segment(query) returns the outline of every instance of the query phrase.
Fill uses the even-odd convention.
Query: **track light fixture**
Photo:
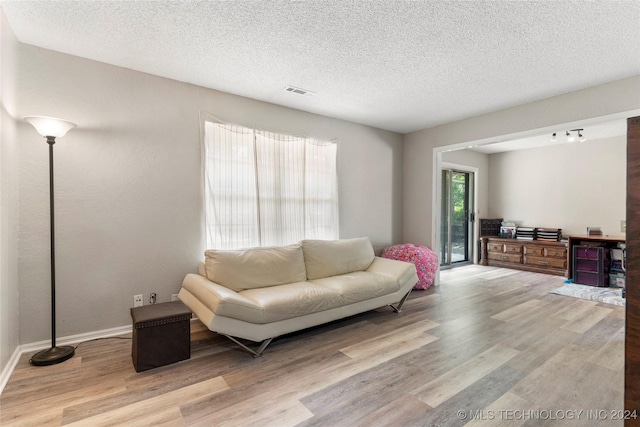
[[[586,138],[583,136],[582,131],[585,129],[581,128],[577,128],[579,129],[573,129],[568,132],[576,132],[579,141],[582,142],[586,141]],[[574,142],[575,140],[575,138],[572,134],[572,140],[570,140],[570,142]]]
[[[583,129],[579,129],[578,131],[577,129],[579,141],[582,142],[586,141],[586,138],[581,134],[583,133],[581,133]]]
[[[586,141],[586,137],[584,137],[582,133],[584,129],[580,128],[578,129],[566,130],[565,133],[566,138],[566,142],[572,143],[576,141],[576,136],[571,132],[575,132],[577,133],[577,137],[580,142],[582,142]],[[558,133],[554,132],[551,137],[551,142],[556,142],[557,140],[557,134]]]
[[[575,142],[575,137],[567,131],[566,130],[567,142],[571,143]]]

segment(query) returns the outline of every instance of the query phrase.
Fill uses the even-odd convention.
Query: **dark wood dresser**
[[[482,265],[502,267],[555,275],[568,276],[568,244],[564,242],[559,242],[532,240],[526,240],[492,237],[481,237]]]

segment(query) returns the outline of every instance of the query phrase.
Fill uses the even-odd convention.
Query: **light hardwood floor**
[[[623,407],[624,337],[624,308],[551,294],[547,292],[562,285],[563,277],[471,265],[441,272],[441,287],[413,292],[400,315],[384,308],[281,338],[273,343],[261,358],[254,359],[227,340],[210,332],[196,321],[192,323],[192,352],[189,360],[140,373],[134,371],[130,356],[131,340],[101,340],[80,345],[73,359],[52,367],[32,367],[24,354],[0,398],[1,426],[88,426],[119,425],[212,426],[541,426],[621,426],[623,422],[612,420]]]

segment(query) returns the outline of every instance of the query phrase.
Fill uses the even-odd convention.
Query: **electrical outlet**
[[[134,302],[133,306],[136,307],[144,306],[143,305],[143,295],[141,294],[137,294],[139,295],[134,295]]]
[[[626,220],[621,220],[620,222],[621,228],[621,232],[627,233],[626,232]]]
[[[156,293],[151,293],[150,296],[150,304],[154,304],[156,303],[157,295]]]
[[[171,301],[178,301],[178,294],[172,294],[171,299]]]

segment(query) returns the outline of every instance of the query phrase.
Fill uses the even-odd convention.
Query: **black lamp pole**
[[[50,203],[50,238],[51,270],[51,348],[37,352],[30,360],[30,364],[38,366],[45,366],[60,363],[70,358],[74,355],[75,349],[73,346],[66,346],[56,347],[56,301],[55,278],[55,239],[54,216],[54,196],[53,151],[53,146],[55,142],[55,137],[51,136],[46,136],[49,147],[49,181]]]
[[[37,352],[30,360],[30,364],[38,366],[43,366],[57,364],[69,359],[74,355],[75,348],[71,346],[56,346],[56,300],[55,277],[55,237],[54,214],[54,175],[53,146],[55,143],[55,138],[64,136],[68,131],[77,125],[68,121],[51,117],[39,116],[29,116],[24,118],[28,122],[33,125],[39,134],[45,137],[49,147],[49,182],[50,204],[50,246],[51,268],[51,348]]]
[[[47,137],[49,156],[49,177],[50,209],[50,253],[51,287],[51,316],[52,342],[51,347],[56,348],[56,303],[55,280],[55,240],[54,199],[54,173],[53,150],[53,146],[55,143],[55,137]]]

